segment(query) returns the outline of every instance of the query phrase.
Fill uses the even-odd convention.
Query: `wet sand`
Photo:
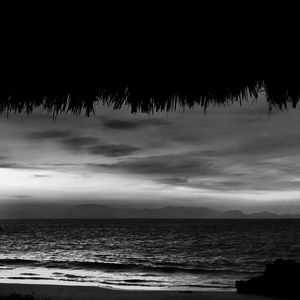
[[[32,284],[0,284],[0,296],[7,296],[13,293],[24,295],[33,295],[38,300],[44,300],[48,299],[53,300],[100,300],[149,300],[177,300],[181,299],[194,300],[198,299],[217,300],[269,300],[274,298],[251,295],[242,295],[235,292],[223,292],[199,291],[195,292],[165,291],[139,291],[117,290],[96,287],[76,286],[46,285]]]

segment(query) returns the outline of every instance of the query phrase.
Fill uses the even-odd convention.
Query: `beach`
[[[31,295],[37,300],[70,300],[68,299],[77,300],[94,300],[98,299],[105,300],[136,300],[140,299],[147,300],[153,299],[158,300],[177,300],[182,299],[193,300],[197,299],[214,300],[269,300],[274,298],[254,295],[243,295],[235,292],[205,291],[182,292],[178,291],[156,291],[134,290],[116,290],[96,287],[78,286],[48,285],[30,284],[0,284],[0,296],[7,296],[12,294]]]

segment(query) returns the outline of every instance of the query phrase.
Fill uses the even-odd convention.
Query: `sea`
[[[101,220],[0,220],[0,283],[32,283],[95,286],[120,289],[181,290],[233,290],[236,280],[247,279],[262,273],[266,264],[278,258],[300,260],[300,220],[183,220],[133,219]]]

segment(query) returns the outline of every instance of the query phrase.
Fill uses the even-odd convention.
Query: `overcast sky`
[[[276,112],[269,117],[267,102],[260,98],[256,104],[251,101],[241,107],[236,104],[225,107],[210,107],[205,115],[199,107],[184,112],[180,110],[169,113],[158,113],[150,116],[146,114],[131,114],[129,108],[116,111],[99,105],[96,116],[90,118],[60,115],[54,122],[51,115],[38,111],[31,115],[12,115],[7,119],[4,115],[0,117],[0,204],[16,202],[20,203],[41,202],[70,202],[101,203],[114,205],[151,206],[177,205],[188,206],[206,206],[225,209],[242,209],[246,211],[260,211],[266,209],[278,212],[300,212],[300,133],[300,109]]]

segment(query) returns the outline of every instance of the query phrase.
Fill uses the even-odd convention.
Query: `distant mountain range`
[[[239,210],[234,210],[220,211],[202,207],[177,207],[169,206],[161,208],[152,208],[154,209],[144,208],[139,209],[131,208],[118,208],[101,205],[91,204],[80,205],[57,208],[49,206],[33,205],[3,209],[0,210],[0,219],[40,219],[51,218],[74,219],[107,219],[130,218],[155,219],[300,219],[300,214],[284,214],[280,215],[264,211],[263,212],[247,214]]]
[[[161,208],[151,209],[133,209],[115,208],[99,205],[80,205],[71,208],[64,216],[66,218],[138,218],[145,218],[176,219],[208,219],[212,218],[225,219],[264,219],[287,218],[300,218],[300,214],[290,215],[292,214],[279,215],[269,212],[265,212],[246,214],[239,210],[220,211],[202,207],[177,207],[169,206]]]

